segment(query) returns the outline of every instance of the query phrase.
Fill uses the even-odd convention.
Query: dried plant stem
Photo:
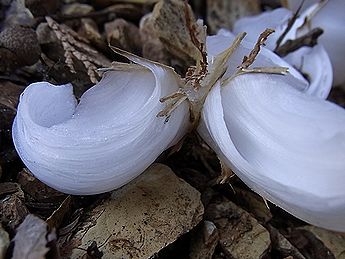
[[[287,34],[291,29],[293,25],[298,17],[300,11],[303,5],[305,0],[303,0],[294,14],[289,21],[287,27],[278,39],[277,41],[275,50],[277,50],[285,37]]]
[[[314,47],[317,43],[318,38],[322,35],[323,31],[321,28],[315,28],[306,34],[293,40],[289,40],[287,41],[277,49],[276,48],[275,53],[279,55],[281,57],[283,57],[296,50],[300,48],[305,46],[310,47]]]

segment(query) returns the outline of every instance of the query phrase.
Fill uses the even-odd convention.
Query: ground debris
[[[272,218],[272,214],[263,199],[258,195],[249,190],[239,188],[235,188],[234,201],[237,205],[249,212],[262,224],[265,224],[269,222]]]
[[[4,197],[1,197],[0,204],[0,219],[3,225],[6,229],[12,233],[16,231],[15,230],[18,226],[24,219],[29,212],[24,202],[24,194],[22,190],[20,189],[18,185],[16,185],[16,189],[15,192],[9,194]]]
[[[335,258],[340,259],[344,259],[345,257],[345,235],[343,234],[327,230],[313,226],[306,226],[302,228],[310,232],[318,239],[331,251]]]
[[[219,236],[218,231],[216,227],[213,222],[209,221],[204,221],[199,228],[192,238],[191,242],[190,253],[189,255],[191,259],[211,259],[213,256],[216,247],[219,241]]]
[[[28,197],[29,195],[29,199],[37,202],[41,202],[60,203],[65,199],[66,196],[67,195],[55,190],[43,183],[35,177],[32,174],[27,168],[24,168],[18,175],[18,183],[20,184],[21,188]]]
[[[80,3],[70,3],[72,4],[68,4],[64,5],[61,11],[62,15],[85,15],[93,11],[94,11],[94,9],[91,5]]]
[[[0,259],[4,259],[6,254],[6,252],[10,244],[9,234],[4,230],[1,224],[0,225]]]
[[[291,229],[289,233],[284,235],[289,241],[289,242],[297,248],[306,258],[319,259],[334,259],[336,258],[330,249],[319,239],[311,232],[304,228],[294,228],[296,229]]]
[[[203,60],[200,52],[200,48],[197,43],[205,44],[205,34],[204,27],[197,22],[193,16],[193,13],[189,5],[186,4],[182,1],[176,0],[168,1],[164,1],[159,1],[155,6],[152,13],[149,16],[145,17],[145,26],[149,27],[154,30],[150,33],[155,36],[155,38],[159,40],[164,47],[172,56],[181,60],[185,63],[184,66],[187,67],[194,66],[198,60]]]
[[[22,224],[18,227],[17,232],[14,238],[14,242],[13,259],[20,259],[24,258],[31,259],[44,259],[46,254],[50,249],[47,244],[57,239],[54,231],[50,232],[49,233],[47,224],[39,218],[31,214],[29,214],[25,219]]]
[[[116,19],[111,22],[104,24],[105,31],[107,42],[111,45],[125,50],[137,55],[141,54],[142,43],[140,35],[139,28],[135,25],[121,18],[120,19]]]
[[[206,219],[214,222],[219,231],[220,240],[219,243],[223,251],[228,257],[238,259],[260,258],[268,252],[271,244],[269,232],[252,217],[245,211],[224,197],[216,196],[207,207],[205,211],[205,215]]]
[[[96,69],[100,67],[110,67],[110,62],[107,58],[87,44],[89,42],[83,38],[65,24],[59,24],[49,17],[45,17],[49,27],[53,30],[56,36],[62,44],[64,51],[65,62],[68,67],[72,73],[76,73],[74,58],[79,61],[84,65],[91,82],[97,83],[98,79],[98,75]]]
[[[207,14],[208,28],[211,34],[216,34],[219,29],[224,28],[231,30],[235,21],[240,18],[246,16],[254,15],[260,12],[260,1],[256,0],[246,0],[238,1],[220,0],[216,1],[212,0],[207,0]]]
[[[82,256],[93,241],[96,241],[100,251],[104,253],[104,258],[147,258],[153,255],[171,243],[175,241],[178,237],[187,232],[195,226],[201,221],[203,212],[203,207],[200,200],[200,193],[185,182],[177,177],[168,167],[161,164],[154,164],[145,172],[135,180],[122,188],[113,192],[112,197],[91,211],[86,219],[85,223],[71,241],[72,243],[79,244],[72,251],[72,257]]]
[[[39,59],[41,52],[40,45],[39,47],[37,36],[34,30],[23,26],[14,24],[6,27],[1,30],[0,35],[0,72],[6,72],[8,73],[14,70],[23,66],[32,65],[36,63]]]
[[[280,258],[288,258],[289,256],[293,258],[294,259],[306,259],[299,251],[299,250],[290,243],[278,230],[273,227],[269,225],[268,224],[268,229],[270,233],[271,237],[273,253],[274,252],[279,255]]]

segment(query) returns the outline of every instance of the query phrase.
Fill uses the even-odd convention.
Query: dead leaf
[[[22,191],[21,190],[17,192],[9,195],[4,198],[0,201],[0,217],[1,221],[10,231],[14,231],[17,226],[21,223],[29,212],[28,211],[23,201],[24,197],[24,195]]]
[[[48,186],[39,180],[26,168],[25,168],[21,171],[20,171],[17,178],[18,182],[21,186],[21,188],[30,199],[30,201],[37,202],[58,204],[58,205],[66,198],[66,194],[60,192]]]
[[[235,175],[231,169],[218,157],[221,167],[221,175],[219,179],[219,183],[222,184],[223,184],[227,183],[230,179],[231,178]]]
[[[17,228],[17,232],[14,238],[14,242],[13,259],[20,259],[24,258],[29,259],[44,259],[46,254],[51,249],[48,247],[48,243],[56,239],[55,231],[49,232],[48,230],[48,226],[45,221],[29,213],[21,225]]]
[[[80,3],[69,3],[71,4],[67,4],[62,7],[61,12],[64,15],[85,15],[93,11],[94,11],[94,9],[91,5]]]
[[[10,194],[13,193],[20,191],[20,187],[19,184],[11,182],[3,182],[5,183],[0,183],[0,197],[4,195]]]
[[[175,0],[169,1],[163,0],[165,1],[159,1],[155,6],[151,15],[147,17],[145,22],[151,24],[149,27],[153,28],[153,33],[162,43],[165,48],[176,57],[184,61],[187,65],[187,67],[196,65],[196,61],[200,61],[203,58],[199,48],[196,43],[201,43],[205,46],[205,41],[204,28],[198,24],[192,15],[193,13],[189,5],[188,5],[183,1]],[[197,40],[197,42],[193,42],[193,39]]]
[[[61,204],[58,209],[55,210],[49,217],[46,221],[51,230],[52,228],[58,229],[62,223],[63,220],[65,216],[71,209],[72,205],[71,206],[72,201],[72,197],[70,195],[66,197],[66,198]]]

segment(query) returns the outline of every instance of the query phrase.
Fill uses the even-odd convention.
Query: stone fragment
[[[95,241],[100,252],[104,254],[102,258],[149,258],[168,245],[175,241],[178,237],[187,232],[195,226],[201,221],[203,213],[203,206],[200,199],[200,193],[184,181],[176,176],[171,169],[164,165],[160,164],[155,164],[148,168],[143,174],[127,185],[113,192],[110,198],[104,201],[104,203],[98,206],[89,213],[84,224],[71,241],[75,245],[71,252],[71,258],[79,258],[84,255],[86,250]]]
[[[288,258],[289,256],[294,259],[306,259],[299,251],[296,247],[291,244],[277,229],[269,225],[268,226],[268,227],[271,237],[273,249],[278,253],[279,253],[280,258]]]
[[[272,215],[269,209],[265,203],[262,197],[254,193],[249,190],[239,189],[241,188],[235,188],[235,203],[241,207],[242,208],[249,212],[262,224],[269,222],[272,218]]]
[[[303,228],[314,234],[318,239],[322,241],[325,246],[330,250],[337,259],[345,259],[345,235],[343,234],[327,230],[313,226],[307,226]]]
[[[294,246],[302,253],[305,258],[322,259],[334,259],[336,258],[333,254],[331,250],[319,239],[311,232],[303,227],[295,228],[289,229],[289,232],[285,234],[285,236],[293,246]]]
[[[9,246],[10,242],[9,238],[9,234],[3,229],[1,223],[0,226],[0,259],[4,259],[6,254],[7,249]]]
[[[37,37],[36,32],[30,28],[25,27],[18,25],[10,25],[2,30],[0,33],[0,72],[9,72],[20,67],[28,65],[32,65],[36,63],[39,59],[41,52]]]
[[[204,221],[196,233],[194,237],[192,237],[190,251],[190,255],[189,255],[191,259],[211,259],[213,256],[214,252],[219,240],[219,236],[218,231],[216,227],[213,222],[209,221]]]
[[[91,6],[91,5],[79,3],[70,3],[72,4],[67,4],[62,7],[61,13],[64,15],[84,15],[89,13],[95,9]]]
[[[48,227],[45,221],[37,217],[32,214],[29,214],[18,228],[14,240],[13,259],[20,259],[24,258],[31,259],[44,259],[47,252],[51,249],[49,243],[51,244],[56,239],[55,230],[51,232],[48,231]],[[51,258],[57,258],[52,256]]]
[[[223,251],[228,257],[236,259],[257,258],[264,256],[269,249],[271,244],[269,232],[255,219],[248,213],[224,197],[216,197],[209,205],[206,209],[205,215],[207,220],[213,221],[219,230],[220,240],[220,245]]]
[[[105,31],[107,42],[111,45],[126,50],[135,54],[141,54],[141,45],[142,47],[141,37],[139,32],[139,28],[133,24],[123,19],[115,19],[114,21],[104,24]]]

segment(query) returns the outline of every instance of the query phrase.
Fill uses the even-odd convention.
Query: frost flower
[[[207,67],[203,59],[184,83],[170,68],[121,52],[136,64],[115,64],[114,68],[105,75],[101,82],[86,92],[77,105],[70,85],[56,86],[43,82],[32,84],[22,94],[13,128],[13,137],[16,148],[21,158],[34,175],[52,187],[67,193],[78,194],[93,194],[107,191],[120,187],[138,175],[156,159],[160,153],[180,139],[186,132],[189,115],[193,119],[199,133],[218,155],[223,162],[229,167],[254,191],[299,218],[316,225],[345,232],[345,113],[343,109],[322,99],[307,93],[310,86],[294,68],[271,51],[263,48],[259,54],[260,47],[267,35],[262,37],[254,47],[248,42],[240,43],[244,33],[235,38],[231,34],[221,33],[207,39]],[[156,115],[164,115],[170,117],[168,122]],[[281,67],[289,67],[290,73],[285,75],[286,69]]]
[[[186,104],[181,104],[171,116],[169,123],[164,123],[164,118],[155,117],[165,106],[158,100],[178,89],[181,84],[180,80],[172,69],[155,63],[128,55],[129,58],[138,64],[116,64],[112,71],[108,71],[100,82],[83,94],[78,105],[73,94],[73,90],[70,84],[56,86],[43,81],[29,85],[22,94],[13,126],[13,140],[18,153],[25,164],[35,176],[48,185],[65,193],[83,195],[96,194],[112,190],[120,187],[133,179],[141,173],[167,148],[175,143],[184,133],[188,120],[187,114],[188,108]]]
[[[259,194],[297,217],[315,225],[339,231],[345,231],[345,111],[339,106],[314,96],[303,93],[304,83],[291,76],[284,76],[269,74],[243,74],[234,77],[230,80],[226,78],[227,72],[224,77],[218,81],[207,96],[201,116],[201,122],[198,128],[198,132],[215,151],[223,162],[229,167],[252,189]],[[227,47],[224,34],[208,38],[208,52],[215,55]],[[269,60],[266,54],[262,52],[255,61],[257,66],[270,62],[274,65],[273,59]],[[235,52],[228,60],[235,63],[241,61]],[[244,45],[238,47],[237,53],[243,52]],[[209,57],[211,61],[215,57]]]

